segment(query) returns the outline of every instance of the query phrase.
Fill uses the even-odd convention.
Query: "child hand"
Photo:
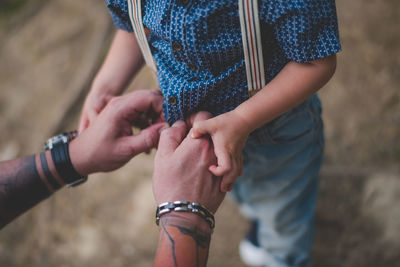
[[[102,93],[95,91],[91,90],[87,97],[86,98],[83,107],[80,118],[78,130],[81,132],[88,128],[91,123],[93,123],[93,122],[98,115],[112,98],[116,96],[108,93]]]
[[[218,166],[213,165],[209,167],[209,171],[216,176],[223,176],[220,190],[223,192],[227,192],[233,190],[233,185],[237,177],[241,175],[243,166],[242,152],[249,133],[246,129],[247,128],[239,116],[233,111],[229,112],[204,121],[198,121],[194,122],[191,132],[191,138],[198,138],[203,135],[209,134],[211,136],[214,146],[214,151],[217,158]]]

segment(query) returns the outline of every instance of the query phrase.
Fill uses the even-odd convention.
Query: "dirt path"
[[[313,252],[315,267],[394,266],[400,262],[400,210],[396,204],[400,202],[400,89],[400,73],[398,24],[400,15],[400,2],[396,0],[349,1],[337,0],[343,49],[340,54],[337,75],[322,92],[327,141],[327,159],[322,173],[321,186],[316,218],[318,228]],[[54,132],[76,127],[82,98],[110,40],[112,26],[102,0],[70,1],[52,0],[37,0],[45,3],[33,12],[31,7],[26,7],[15,21],[3,24],[0,34],[0,161],[41,150],[41,143]],[[121,170],[112,173],[93,175],[87,184],[74,189],[65,189],[23,216],[0,232],[0,266],[89,266],[151,266],[156,243],[157,229],[153,221],[154,205],[151,192],[152,155],[140,155]],[[234,204],[227,198],[217,215],[217,224],[210,253],[209,267],[244,267],[237,255],[237,246],[247,226]],[[157,86],[149,73],[144,69],[130,88],[151,88]]]

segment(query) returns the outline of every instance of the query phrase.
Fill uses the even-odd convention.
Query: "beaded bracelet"
[[[215,220],[213,214],[205,207],[199,203],[186,201],[175,201],[173,202],[166,202],[161,204],[157,207],[156,214],[156,224],[159,225],[160,217],[163,215],[173,211],[182,212],[190,212],[198,214],[204,218],[209,224],[212,230],[215,226]]]

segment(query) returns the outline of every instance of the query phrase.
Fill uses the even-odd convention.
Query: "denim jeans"
[[[265,249],[267,257],[266,266],[272,267],[283,266],[311,266],[310,251],[313,240],[314,230],[314,210],[317,197],[318,181],[318,173],[322,163],[324,142],[321,114],[321,104],[318,95],[314,95],[305,102],[274,120],[258,129],[250,135],[243,152],[244,160],[244,167],[243,174],[236,182],[232,193],[247,217],[259,221],[258,238],[261,246]]]

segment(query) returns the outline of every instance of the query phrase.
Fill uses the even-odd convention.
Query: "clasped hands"
[[[221,192],[232,191],[234,181],[242,172],[242,150],[247,139],[248,133],[245,126],[240,124],[240,117],[233,111],[212,118],[209,113],[201,112],[190,117],[184,122],[177,122],[173,127],[169,127],[162,119],[162,106],[163,98],[159,90],[140,90],[121,96],[113,97],[97,115],[90,120],[90,127],[84,129],[79,140],[86,147],[85,151],[81,151],[79,144],[71,143],[71,153],[78,152],[74,165],[79,173],[84,174],[91,173],[95,171],[109,171],[114,170],[124,165],[134,156],[140,153],[145,152],[157,147],[160,137],[167,128],[165,135],[169,135],[172,131],[176,136],[168,141],[179,145],[186,137],[190,128],[190,139],[207,139],[208,134],[214,143],[209,145],[213,150],[218,160],[208,166],[208,170],[215,176],[219,176],[223,178],[219,186]],[[139,134],[133,135],[132,126],[138,127],[142,129]],[[85,159],[94,159],[88,164],[79,164]],[[111,121],[113,125],[105,127]],[[181,129],[178,134],[175,128]],[[99,153],[98,145],[102,147]],[[188,170],[193,166],[187,166]],[[104,113],[102,117],[98,115]]]

